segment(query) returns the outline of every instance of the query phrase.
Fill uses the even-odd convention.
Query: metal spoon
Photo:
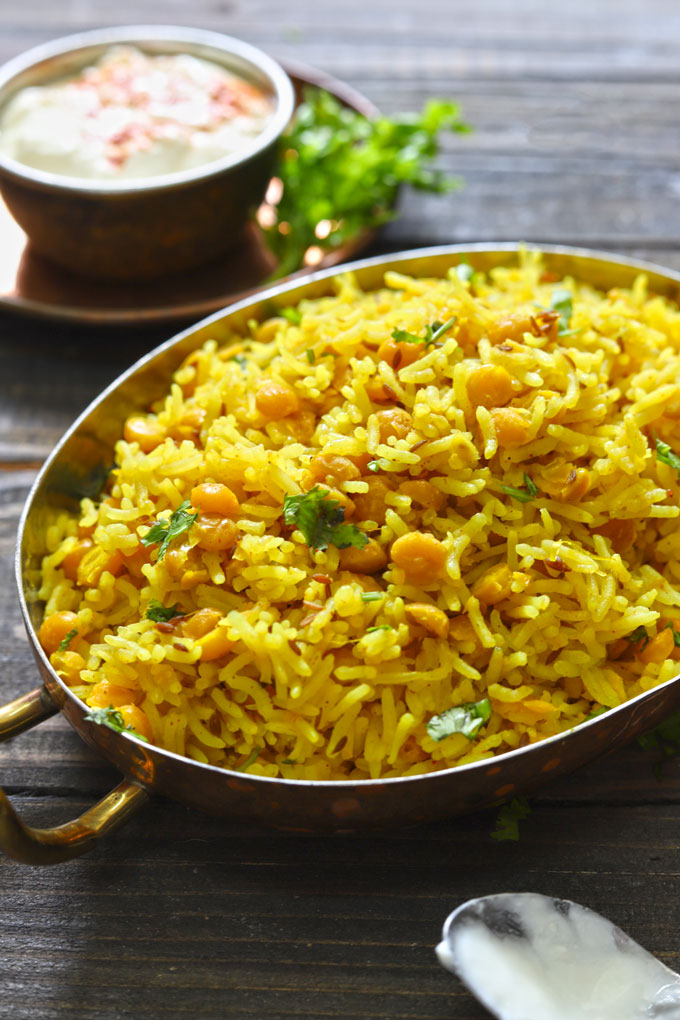
[[[443,966],[456,974],[473,995],[499,1020],[680,1020],[680,975],[674,973],[604,917],[576,903],[530,893],[487,896],[464,903],[447,918],[436,953]]]

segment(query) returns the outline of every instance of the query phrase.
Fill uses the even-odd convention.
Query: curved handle
[[[75,858],[93,848],[99,838],[113,831],[126,822],[150,797],[140,786],[125,780],[99,802],[76,819],[50,829],[31,828],[19,819],[4,791],[0,787],[0,849],[13,859],[27,864],[54,864]],[[29,728],[55,713],[57,708],[44,686],[0,708],[0,742]]]

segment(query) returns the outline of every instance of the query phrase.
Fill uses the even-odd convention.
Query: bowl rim
[[[62,696],[58,708],[63,715],[66,703],[81,716],[88,707],[56,673],[38,640],[29,610],[24,586],[23,539],[36,498],[53,464],[72,435],[81,428],[92,412],[133,376],[156,359],[207,327],[255,305],[310,289],[316,284],[355,270],[378,268],[389,269],[397,264],[412,260],[460,257],[464,255],[495,253],[510,259],[525,248],[548,255],[565,256],[656,275],[680,286],[680,272],[655,263],[600,249],[557,244],[485,241],[473,243],[459,243],[409,249],[369,257],[316,271],[301,280],[290,277],[241,298],[180,331],[145,353],[104,388],[76,418],[56,443],[38,473],[25,500],[18,524],[14,560],[14,572],[22,617],[33,653]],[[426,779],[434,783],[447,783],[453,775],[470,776],[506,761],[513,763],[542,749],[546,754],[576,734],[605,732],[613,718],[659,696],[680,680],[680,672],[669,680],[571,728],[525,746],[512,749],[490,759],[482,759],[426,773],[370,779],[316,780],[262,776],[195,761],[157,745],[143,745],[153,756],[227,776],[257,787],[277,786],[315,788],[344,794],[353,791],[414,784]],[[142,743],[130,736],[128,752],[132,753]],[[609,749],[604,747],[589,756],[589,761]],[[126,736],[106,731],[115,739]],[[80,729],[67,713],[70,722],[80,733]]]
[[[264,128],[248,145],[229,155],[183,171],[126,180],[114,183],[54,173],[33,168],[0,151],[0,172],[26,185],[65,194],[80,193],[95,197],[133,196],[167,191],[217,176],[234,167],[246,163],[273,144],[284,131],[294,112],[295,100],[293,85],[287,73],[279,63],[262,50],[235,37],[211,30],[170,25],[147,25],[143,24],[96,29],[60,37],[27,50],[0,66],[0,109],[6,89],[18,75],[43,61],[99,46],[102,51],[116,45],[143,46],[158,43],[186,44],[188,52],[197,47],[205,47],[238,57],[269,79],[275,101],[275,108]],[[96,56],[92,54],[84,59],[83,67]]]

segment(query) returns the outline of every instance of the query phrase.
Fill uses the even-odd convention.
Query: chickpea
[[[373,478],[367,481],[370,490],[364,494],[355,494],[354,499],[357,519],[364,521],[374,521],[379,524],[383,524],[385,520],[386,504],[386,497],[390,490],[386,483],[381,478]]]
[[[665,628],[648,642],[645,647],[636,653],[636,657],[642,662],[646,664],[651,663],[661,663],[672,657],[672,654],[675,646],[674,642],[673,631],[669,628]]]
[[[77,617],[75,613],[70,611],[60,611],[52,614],[44,619],[39,629],[38,638],[43,649],[49,656],[56,652],[60,644],[67,634],[75,628]]]
[[[377,354],[379,360],[385,361],[396,371],[411,364],[420,358],[425,353],[425,344],[403,341],[397,341],[391,337],[380,345]]]
[[[593,529],[596,533],[609,538],[613,549],[616,553],[623,553],[632,547],[635,541],[636,533],[635,522],[631,519],[618,519],[612,518],[605,524],[597,528]]]
[[[500,407],[508,403],[514,394],[515,382],[510,374],[504,367],[497,365],[485,365],[471,371],[467,378],[466,384],[469,398],[474,407],[482,405],[487,408]]]
[[[502,407],[491,410],[491,415],[497,440],[500,447],[512,448],[520,446],[528,441],[530,426],[528,415],[525,411],[510,407]]]
[[[445,567],[447,552],[443,544],[432,535],[415,530],[396,539],[392,546],[391,553],[392,559],[396,566],[404,570],[408,580],[413,584],[428,585],[433,584],[441,575]]]
[[[299,400],[294,391],[286,384],[273,379],[265,379],[260,385],[255,397],[256,406],[263,416],[270,419],[283,418],[296,413],[299,409]]]
[[[222,614],[218,610],[210,608],[204,608],[190,615],[181,625],[181,633],[193,639],[201,638],[210,631],[214,629],[222,618]]]
[[[124,424],[124,439],[129,443],[138,443],[141,451],[145,453],[149,453],[163,442],[167,435],[165,427],[159,424],[156,420],[140,416],[131,416]]]
[[[388,561],[387,553],[379,543],[373,539],[369,539],[368,543],[361,549],[352,546],[342,549],[340,553],[340,565],[342,569],[362,574],[374,574],[384,569]]]
[[[180,440],[194,440],[200,432],[206,418],[206,410],[197,406],[186,409],[177,422],[169,428],[168,433],[171,437]]]
[[[90,538],[86,537],[79,540],[74,546],[66,555],[62,561],[61,566],[64,573],[65,577],[76,583],[77,578],[78,568],[84,556],[92,548],[93,543]]]
[[[521,344],[525,333],[533,333],[533,325],[531,316],[528,312],[514,311],[515,312],[504,313],[489,326],[487,333],[489,341],[494,345],[499,344],[506,340],[510,340]]]
[[[549,467],[543,474],[542,478],[545,490],[554,498],[569,502],[578,502],[590,487],[590,475],[587,469],[574,467],[570,462]]]
[[[370,400],[376,403],[387,403],[393,401],[396,396],[389,386],[378,379],[369,379],[365,385],[366,392]]]
[[[226,517],[236,517],[240,511],[240,502],[229,487],[220,483],[212,482],[204,482],[192,488],[190,496],[192,506],[197,507],[203,513],[220,515]]]
[[[201,515],[194,526],[198,539],[197,545],[204,550],[212,552],[219,551],[224,551],[232,549],[238,540],[239,528],[233,521],[228,518],[216,514],[212,515]]]
[[[129,726],[142,736],[150,741],[152,738],[152,730],[148,719],[146,715],[139,707],[134,704],[129,704],[118,707],[125,726]]]
[[[138,579],[143,577],[142,567],[149,562],[149,552],[151,551],[140,543],[134,551],[129,555],[124,555],[124,567],[130,575]]]
[[[426,509],[431,509],[440,510],[446,501],[446,496],[430,482],[426,480],[414,479],[401,483],[399,487],[399,492],[407,496],[411,499],[412,503],[416,503]]]
[[[216,627],[208,632],[197,640],[197,644],[201,649],[201,661],[212,661],[225,657],[234,645],[227,636],[226,631],[223,627]]]
[[[411,429],[412,425],[412,420],[410,414],[401,408],[395,407],[376,412],[375,416],[378,422],[381,442],[386,443],[389,437],[393,437],[397,439],[401,439],[406,437]]]
[[[413,603],[405,607],[405,614],[416,623],[423,627],[425,630],[443,639],[447,637],[449,630],[449,619],[443,611],[434,606],[423,603]]]
[[[317,454],[311,460],[309,466],[309,474],[312,484],[322,481],[326,481],[331,485],[336,485],[351,480],[359,479],[361,473],[358,467],[347,457],[329,454]]]
[[[511,591],[512,574],[507,564],[500,564],[485,573],[476,581],[471,590],[473,595],[482,603],[489,605],[494,605],[508,597]]]
[[[107,708],[111,706],[115,708],[119,708],[124,705],[130,704],[133,700],[134,692],[128,688],[116,685],[107,680],[102,680],[93,687],[86,699],[88,705],[97,708]]]
[[[60,677],[70,684],[76,683],[80,678],[80,673],[86,666],[86,662],[82,655],[76,652],[67,650],[63,651],[57,651],[50,656],[51,664]]]

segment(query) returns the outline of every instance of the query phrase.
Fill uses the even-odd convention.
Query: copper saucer
[[[138,283],[97,281],[68,272],[33,252],[25,235],[0,198],[0,309],[45,318],[73,321],[83,324],[140,326],[155,322],[197,319],[212,312],[261,285],[274,270],[275,262],[255,224],[248,229],[242,246],[218,260],[188,273]],[[345,105],[370,118],[378,112],[368,99],[344,83],[313,68],[286,62],[284,66],[292,79],[299,102],[305,86],[321,87],[332,93]],[[334,265],[355,255],[365,247],[373,237],[373,232],[365,232],[328,255],[311,248],[297,274],[302,276],[313,270]]]

